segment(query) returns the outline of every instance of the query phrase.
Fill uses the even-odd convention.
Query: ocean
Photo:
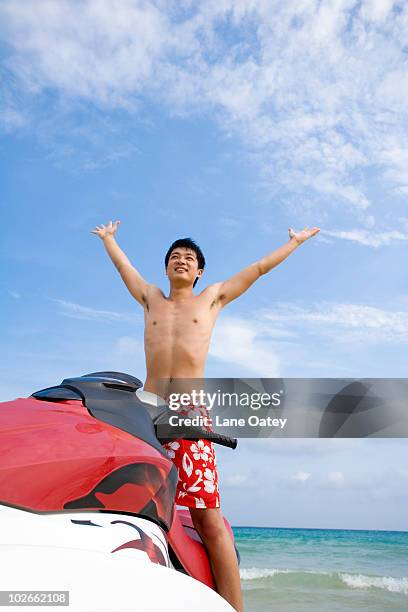
[[[275,610],[281,612],[342,612],[354,610],[373,612],[389,610],[408,612],[408,532],[341,530],[234,527],[233,529],[241,559],[240,568],[246,612],[263,612]]]

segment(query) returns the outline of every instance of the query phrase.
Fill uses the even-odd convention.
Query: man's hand
[[[103,241],[104,246],[113,263],[120,274],[125,284],[132,295],[143,307],[147,306],[147,292],[149,285],[131,263],[123,251],[121,250],[114,237],[120,222],[118,219],[115,223],[110,222],[106,227],[102,224],[96,227],[92,232],[100,237]]]
[[[102,224],[96,227],[91,233],[93,233],[97,235],[102,239],[104,239],[108,236],[114,236],[120,223],[119,219],[113,224],[111,220],[108,225],[106,227]]]
[[[294,240],[297,244],[301,244],[313,236],[317,234],[321,229],[317,227],[310,228],[307,225],[302,231],[296,232],[291,228],[289,228],[289,234],[290,238]]]
[[[287,258],[302,243],[319,232],[320,228],[316,227],[310,228],[307,226],[302,231],[296,232],[291,228],[289,228],[289,234],[290,238],[289,242],[255,263],[242,270],[229,279],[221,283],[214,285],[217,292],[217,302],[222,307],[238,297],[243,293],[261,276],[267,273]]]

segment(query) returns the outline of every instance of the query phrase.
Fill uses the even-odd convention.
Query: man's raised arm
[[[224,306],[241,295],[261,276],[267,273],[283,261],[301,244],[311,237],[315,235],[321,230],[317,227],[311,228],[306,227],[301,232],[296,232],[290,227],[289,232],[290,240],[284,245],[260,260],[248,266],[227,280],[219,284],[218,293],[218,300],[221,306]]]
[[[120,248],[116,242],[114,236],[117,230],[120,221],[116,221],[113,225],[111,220],[106,227],[102,224],[96,227],[92,232],[100,237],[103,241],[106,250],[113,263],[119,272],[126,286],[134,298],[143,306],[146,304],[146,296],[148,284],[141,275],[131,263],[125,254]]]

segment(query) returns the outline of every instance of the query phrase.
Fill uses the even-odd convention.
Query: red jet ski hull
[[[44,401],[31,396],[0,404],[0,504],[11,506],[35,513],[89,511],[113,512],[138,516],[156,522],[165,530],[174,566],[214,589],[214,583],[206,551],[194,528],[188,511],[173,511],[177,473],[175,467],[159,445],[154,446],[127,431],[95,418],[81,400]],[[233,534],[228,522],[224,519],[232,538]]]

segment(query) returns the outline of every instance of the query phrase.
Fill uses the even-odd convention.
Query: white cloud
[[[59,299],[53,299],[53,301],[60,305],[60,314],[67,317],[71,318],[107,322],[111,322],[122,321],[135,323],[141,321],[140,317],[135,314],[129,314],[95,309],[83,306],[79,304]]]
[[[397,190],[404,194],[408,194],[408,148],[403,148],[398,145],[398,141],[391,141],[387,138],[388,146],[382,153],[382,160],[385,167],[384,176],[392,183],[398,185]],[[400,86],[397,80],[392,85],[395,90],[399,89]],[[401,78],[406,78],[406,75],[401,75]]]
[[[292,479],[303,483],[310,479],[311,475],[310,473],[299,471],[294,476],[293,474]]]
[[[132,96],[152,75],[153,62],[159,55],[167,37],[166,18],[152,4],[122,0],[92,0],[78,3],[65,0],[56,3],[46,0],[40,1],[20,3],[6,2],[2,5],[3,19],[8,22],[8,34],[12,36],[17,52],[9,62],[9,66],[22,81],[27,89],[36,93],[48,88],[56,89],[69,97],[76,97],[95,101],[101,105],[132,107]]]
[[[292,304],[277,303],[271,311],[264,311],[263,316],[264,320],[269,321],[275,326],[283,323],[294,334],[312,334],[335,339],[340,342],[350,342],[364,339],[368,342],[406,342],[408,338],[408,313],[404,311],[391,311],[361,304],[333,303],[323,303],[317,304],[313,307],[303,307]]]
[[[391,10],[395,0],[366,0],[363,4],[362,2],[361,11],[362,15],[369,21],[380,22],[387,18]]]
[[[16,101],[21,90],[34,96],[50,90],[58,91],[64,99],[89,101],[104,108],[124,108],[140,112],[142,98],[150,97],[165,104],[171,114],[211,113],[226,132],[239,135],[257,163],[270,192],[278,188],[294,197],[299,194],[325,206],[343,204],[356,217],[373,204],[381,211],[381,197],[369,195],[370,169],[374,168],[379,181],[400,199],[408,194],[408,180],[405,159],[408,127],[405,118],[408,96],[408,70],[405,60],[408,24],[408,5],[376,0],[360,3],[355,0],[284,2],[277,0],[206,0],[196,2],[117,0],[83,0],[79,17],[78,2],[38,0],[21,3],[5,0],[1,6],[3,37],[10,47],[7,68],[20,85],[16,90]],[[382,245],[393,239],[382,236]],[[364,233],[356,238],[366,244]],[[15,108],[16,126],[19,109]]]
[[[236,376],[243,375],[237,367],[242,368],[247,376],[280,377],[289,367],[292,376],[310,376],[315,372],[328,372],[326,376],[357,376],[352,362],[348,356],[351,350],[355,356],[375,345],[400,345],[408,342],[408,313],[403,310],[389,310],[362,304],[323,302],[311,304],[300,304],[281,302],[276,302],[272,308],[254,311],[250,318],[223,315],[216,326],[209,352],[210,359],[209,366],[215,368],[214,360],[221,360],[232,365]],[[367,370],[362,373],[360,367],[358,376],[370,376],[369,372],[372,362],[367,362]],[[344,365],[339,365],[338,361],[343,359],[343,353],[345,357]]]
[[[336,486],[341,486],[344,484],[345,480],[344,474],[340,471],[333,471],[328,473],[328,482]]]
[[[257,376],[263,376],[274,377],[278,376],[279,368],[279,362],[277,354],[273,347],[264,341],[255,324],[249,321],[235,317],[222,317],[217,324],[215,329],[210,347],[209,355],[221,360],[235,365],[242,366]]]
[[[352,241],[356,242],[365,246],[379,247],[385,245],[394,244],[399,242],[408,240],[408,233],[404,233],[396,230],[392,231],[386,231],[379,233],[375,233],[364,230],[357,230],[345,231],[336,231],[324,230],[324,234],[330,236]]]

